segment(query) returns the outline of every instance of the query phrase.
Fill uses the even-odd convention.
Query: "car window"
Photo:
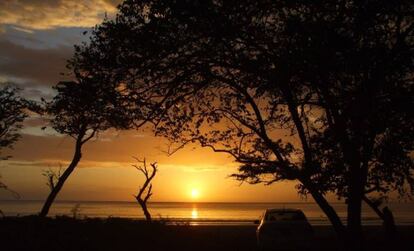
[[[266,221],[302,221],[307,220],[302,212],[268,212],[265,217]]]

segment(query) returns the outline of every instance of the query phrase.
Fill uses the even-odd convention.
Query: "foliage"
[[[413,160],[409,155],[413,150],[413,57],[414,27],[412,15],[413,5],[410,1],[312,1],[188,1],[126,0],[119,8],[120,12],[114,21],[108,20],[94,30],[91,43],[78,48],[74,62],[78,65],[90,57],[94,58],[94,64],[101,74],[123,83],[135,99],[145,103],[157,113],[156,133],[178,143],[178,148],[190,142],[197,142],[216,151],[231,154],[240,165],[239,172],[233,177],[253,183],[264,182],[269,184],[282,180],[297,180],[299,192],[311,194],[339,231],[343,225],[324,197],[327,192],[333,192],[340,197],[345,197],[348,204],[348,227],[356,238],[361,231],[361,203],[365,193],[378,192],[385,194],[395,190],[405,195],[405,188],[413,184]]]
[[[50,125],[59,133],[72,137],[75,141],[74,154],[72,160],[62,174],[58,174],[49,171],[44,174],[48,179],[48,184],[51,190],[41,210],[40,215],[44,217],[47,215],[49,210],[57,195],[62,188],[65,182],[77,166],[82,157],[82,148],[84,144],[102,132],[110,128],[122,129],[126,129],[130,127],[132,122],[128,113],[128,109],[124,106],[126,104],[123,91],[112,85],[107,85],[103,79],[89,73],[85,72],[75,81],[60,82],[53,88],[58,92],[51,102],[45,102],[45,106],[44,110],[46,114],[50,119]]]
[[[19,89],[10,85],[6,85],[0,88],[0,151],[4,148],[12,148],[13,145],[20,137],[19,131],[22,127],[22,123],[27,116],[26,110],[28,102],[22,98],[18,95]],[[11,156],[1,156],[0,154],[0,159],[7,159]]]
[[[0,88],[0,160],[7,160],[11,156],[3,156],[1,151],[5,148],[12,148],[14,143],[21,137],[18,131],[22,128],[22,124],[27,115],[26,110],[29,104],[30,103],[18,95],[19,89],[11,85],[6,85],[1,87]],[[4,189],[10,191],[15,198],[20,198],[19,194],[12,190],[4,183],[0,181],[0,189]],[[4,215],[0,210],[0,212],[4,217]]]
[[[60,82],[53,88],[58,92],[52,101],[46,104],[47,109],[47,113],[51,118],[51,126],[58,132],[76,138],[81,135],[85,136],[86,131],[91,134],[82,141],[86,142],[92,134],[94,137],[96,133],[103,131],[111,127],[120,128],[128,128],[128,118],[121,107],[122,97],[116,90],[107,88],[102,84],[94,82],[90,79],[86,78],[75,82]]]

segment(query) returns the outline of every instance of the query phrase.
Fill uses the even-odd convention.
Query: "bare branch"
[[[153,194],[152,191],[152,183],[151,183],[156,174],[158,169],[157,164],[156,162],[152,163],[150,163],[150,169],[147,165],[146,159],[141,160],[136,157],[132,157],[140,164],[133,164],[132,166],[136,168],[139,171],[144,174],[145,178],[144,184],[140,187],[139,187],[137,195],[134,196],[141,207],[147,220],[151,222],[151,216],[147,208],[147,202]]]

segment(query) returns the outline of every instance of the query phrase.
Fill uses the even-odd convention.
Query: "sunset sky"
[[[166,149],[166,142],[162,139],[153,137],[149,130],[119,132],[111,131],[100,134],[98,139],[88,143],[83,149],[83,158],[80,165],[68,180],[57,200],[98,200],[109,201],[113,200],[132,201],[132,196],[142,181],[141,174],[131,166],[134,162],[133,156],[146,159],[150,162],[157,161],[159,165],[159,172],[154,181],[154,192],[153,201],[192,201],[245,202],[249,201],[282,202],[301,201],[294,188],[295,183],[283,183],[270,186],[242,184],[227,176],[236,171],[237,165],[226,155],[213,153],[209,150],[190,146],[169,157],[161,150]],[[82,32],[101,22],[106,14],[109,18],[115,15],[117,0],[90,0],[86,1],[60,0],[2,0],[0,4],[0,82],[12,82],[24,89],[23,93],[25,97],[39,100],[41,96],[49,100],[53,95],[51,87],[63,78],[60,73],[65,72],[65,61],[70,58],[73,51],[73,45],[87,40],[89,35],[83,36]],[[32,117],[26,121],[21,139],[10,153],[14,157],[7,161],[2,161],[0,171],[2,181],[21,195],[23,200],[44,200],[49,190],[41,173],[49,168],[56,168],[61,164],[64,168],[73,155],[73,139],[56,134],[53,130],[40,130],[44,123],[40,118]],[[0,199],[14,199],[7,191],[0,191]]]

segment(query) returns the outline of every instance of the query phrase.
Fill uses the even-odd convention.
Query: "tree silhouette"
[[[19,89],[11,85],[5,85],[0,88],[0,160],[6,160],[12,156],[2,156],[2,150],[5,148],[12,148],[14,143],[21,137],[19,130],[23,127],[22,123],[28,115],[25,111],[30,103],[18,95]],[[9,189],[6,184],[0,181],[0,189],[5,189],[11,192],[15,196],[13,197],[20,198],[19,194]]]
[[[58,92],[51,102],[47,102],[45,110],[46,114],[50,117],[50,124],[59,133],[72,137],[75,141],[74,155],[69,165],[59,177],[54,177],[50,184],[51,191],[46,200],[39,215],[43,217],[48,215],[49,210],[57,195],[70,175],[75,169],[82,157],[82,148],[85,143],[97,136],[97,134],[111,128],[124,129],[129,127],[131,123],[123,106],[124,100],[120,91],[107,85],[104,85],[105,82],[99,82],[90,75],[88,77],[84,75],[84,77],[76,82],[60,82],[53,88]]]
[[[62,166],[59,162],[59,167],[57,171],[50,168],[47,170],[43,171],[42,175],[46,178],[47,181],[46,184],[49,188],[52,191],[55,187],[57,182],[58,182],[62,175]]]
[[[341,239],[353,240],[345,242],[354,250],[362,249],[361,206],[364,196],[370,192],[399,190],[412,183],[413,160],[408,155],[413,149],[412,107],[413,103],[413,20],[411,14],[414,5],[409,1],[347,1],[343,0],[306,2],[300,1],[159,1],[153,0],[141,1],[127,0],[119,8],[120,12],[114,21],[108,20],[94,30],[91,44],[77,50],[86,58],[94,53],[100,72],[119,77],[130,90],[134,90],[134,85],[147,86],[146,100],[163,100],[165,105],[155,106],[160,116],[155,124],[157,134],[164,136],[181,146],[193,141],[217,151],[230,154],[241,165],[235,178],[253,183],[264,182],[269,184],[283,180],[299,180],[298,191],[312,196],[328,217]],[[346,228],[325,197],[330,191],[347,201],[347,224]]]
[[[0,88],[0,160],[4,160],[9,158],[11,156],[1,156],[1,151],[5,148],[12,148],[13,145],[21,136],[18,131],[22,128],[22,123],[27,116],[25,109],[27,109],[28,105],[27,101],[22,98],[18,95],[19,89],[10,85],[6,85]]]
[[[153,194],[152,191],[152,181],[156,174],[158,169],[157,164],[156,162],[152,163],[150,163],[151,169],[147,168],[147,164],[145,159],[141,161],[137,158],[133,158],[139,163],[138,165],[134,164],[133,167],[134,167],[143,174],[144,174],[145,178],[144,184],[140,187],[139,187],[137,195],[134,195],[134,196],[141,207],[147,221],[151,221],[152,220],[150,212],[148,211],[147,204],[148,201]]]

